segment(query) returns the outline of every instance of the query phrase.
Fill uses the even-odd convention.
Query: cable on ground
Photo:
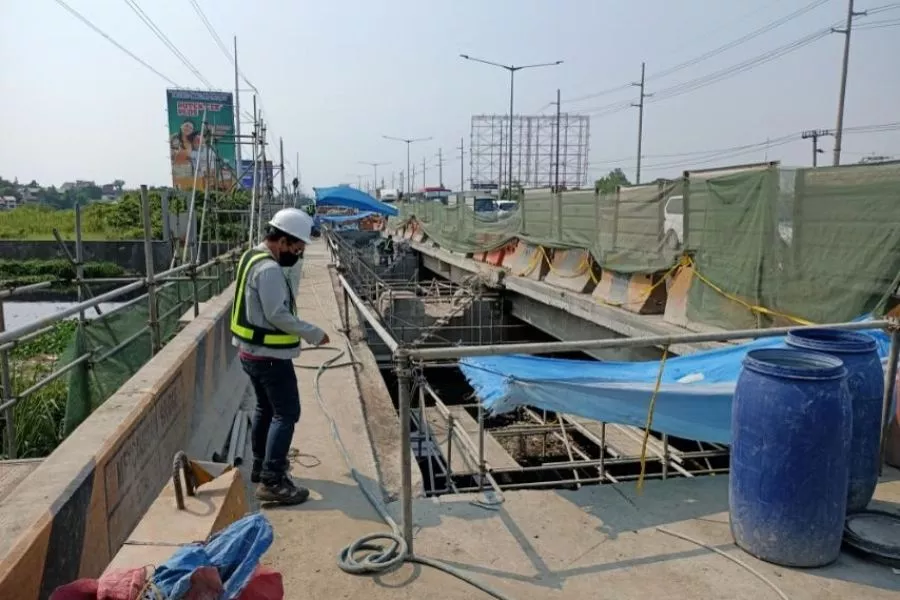
[[[314,384],[314,396],[330,425],[332,436],[341,452],[354,481],[372,506],[392,531],[388,532],[370,534],[356,540],[340,551],[337,561],[340,569],[349,574],[358,575],[370,575],[387,573],[407,562],[428,566],[441,571],[469,584],[498,600],[512,600],[507,596],[490,586],[474,579],[461,570],[434,559],[414,555],[410,550],[399,526],[389,513],[383,502],[370,491],[364,483],[364,479],[355,468],[348,452],[341,439],[336,422],[327,409],[321,394],[321,377],[327,370],[350,366],[357,367],[361,364],[351,354],[351,361],[339,362],[349,351],[333,346],[322,346],[308,350],[325,350],[336,352],[335,356],[322,362],[318,367],[307,365],[295,365],[301,368],[316,369]]]

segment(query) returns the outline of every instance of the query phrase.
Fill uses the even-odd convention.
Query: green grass
[[[21,458],[35,458],[49,455],[63,440],[63,427],[68,389],[67,376],[63,376],[18,402],[14,408],[14,416],[16,443],[16,457]],[[28,342],[15,346],[10,352],[9,358],[13,382],[13,394],[17,395],[29,388],[61,366],[59,358],[73,338],[77,325],[76,321],[64,321],[57,324],[54,329]],[[5,429],[0,431],[0,439],[5,435]],[[5,440],[0,448],[5,448]]]

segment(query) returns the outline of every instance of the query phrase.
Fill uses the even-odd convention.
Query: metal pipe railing
[[[0,299],[11,297],[15,295],[44,289],[51,286],[54,282],[52,281],[44,281],[40,282],[7,288],[0,289]]]
[[[347,280],[342,275],[338,275],[339,281],[347,294],[360,313],[373,329],[385,345],[387,345],[391,352],[394,353],[398,350],[399,344],[375,316],[366,304],[361,300]]]
[[[481,346],[459,346],[440,348],[408,348],[407,354],[411,360],[432,360],[515,354],[536,354],[561,353],[614,348],[628,348],[658,346],[667,346],[683,343],[714,342],[742,339],[754,339],[783,336],[793,331],[811,329],[826,329],[860,330],[883,329],[892,325],[890,320],[874,320],[807,326],[798,326],[703,333],[680,334],[657,336],[573,341],[497,344]]]

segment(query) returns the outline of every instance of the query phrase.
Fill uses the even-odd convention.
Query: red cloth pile
[[[50,595],[50,600],[138,600],[142,589],[147,581],[147,574],[144,568],[126,570],[114,570],[104,574],[100,579],[82,579],[59,587]],[[280,572],[258,565],[248,585],[236,600],[283,600],[284,594],[282,578]],[[223,589],[221,580],[216,569],[212,567],[205,567],[196,570],[191,577],[191,589],[183,600],[219,600]]]

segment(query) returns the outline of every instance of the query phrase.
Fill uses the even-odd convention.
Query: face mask
[[[278,264],[283,267],[292,267],[298,263],[300,257],[298,254],[287,252],[283,252],[279,254],[278,260]]]

